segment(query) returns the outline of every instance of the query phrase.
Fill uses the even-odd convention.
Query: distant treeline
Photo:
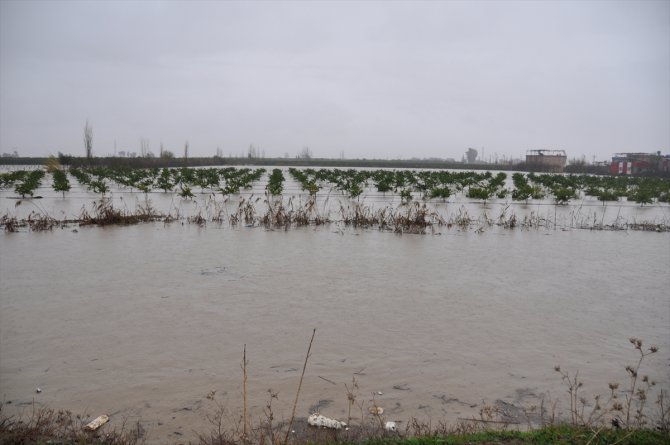
[[[432,159],[402,160],[367,159],[294,158],[220,157],[167,158],[161,157],[96,157],[89,159],[85,157],[76,157],[68,155],[61,155],[57,158],[62,165],[77,167],[125,167],[134,168],[216,166],[237,166],[242,165],[267,166],[308,167],[379,168],[442,169],[469,170],[494,170],[539,172],[544,170],[523,163],[515,164],[495,164],[450,162]],[[48,158],[42,157],[0,157],[0,165],[45,165]],[[567,173],[609,174],[609,167],[600,165],[569,165],[563,170]]]

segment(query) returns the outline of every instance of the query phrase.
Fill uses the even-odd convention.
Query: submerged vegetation
[[[446,171],[380,170],[289,168],[288,172],[302,190],[314,197],[329,186],[350,198],[357,198],[369,190],[384,194],[389,193],[409,197],[417,196],[424,200],[445,199],[462,192],[468,198],[485,202],[494,198],[503,199],[509,195],[516,201],[526,201],[550,196],[560,205],[583,196],[591,196],[603,201],[616,201],[623,198],[642,204],[657,202],[670,203],[670,179],[654,177],[606,176],[521,173],[514,173],[508,188],[506,172]],[[201,194],[217,191],[224,195],[238,194],[242,190],[251,188],[253,183],[258,182],[267,171],[263,168],[159,168],[141,169],[96,167],[86,168],[69,168],[69,174],[90,191],[102,194],[110,191],[110,184],[115,183],[119,190],[144,192],[200,189]],[[20,170],[0,174],[0,189],[16,186],[16,192],[23,196],[28,195],[38,187],[44,174],[42,169],[28,171]],[[285,180],[282,170],[276,167],[268,176],[266,188],[274,197],[283,193]],[[54,178],[54,191],[67,192],[67,174],[59,168],[51,168]]]
[[[40,185],[41,181],[45,174],[44,170],[34,170],[32,171],[25,171],[15,172],[12,177],[2,181],[4,183],[10,183],[15,185],[15,192],[24,198],[28,195],[33,196],[35,191]]]
[[[113,193],[143,193],[147,203],[149,193],[170,193],[186,201],[201,195],[206,203],[186,221],[204,225],[208,222],[239,224],[277,228],[334,223],[355,227],[374,228],[402,233],[435,233],[442,226],[465,229],[475,225],[478,231],[495,226],[506,228],[572,228],[669,231],[667,222],[617,220],[609,224],[581,212],[581,206],[573,211],[569,221],[559,224],[556,219],[532,211],[518,217],[510,208],[510,202],[519,202],[524,208],[532,201],[546,200],[555,206],[591,198],[603,203],[624,200],[644,205],[670,202],[670,179],[646,177],[514,173],[509,181],[505,172],[326,169],[288,169],[291,181],[287,181],[283,169],[276,168],[269,172],[262,168],[156,168],[142,169],[95,167],[62,169],[56,164],[49,167],[53,178],[51,188],[65,198],[73,187],[70,178],[79,183],[80,189],[100,196],[93,208],[78,217],[35,226],[31,221],[13,217],[7,212],[0,223],[9,232],[25,226],[50,228],[67,223],[92,224],[128,224],[150,221],[175,221],[182,218],[179,211],[146,213],[146,206],[135,211],[114,209],[113,199],[106,200]],[[14,171],[0,174],[0,189],[12,189],[24,200],[35,195],[45,174],[43,169]],[[462,202],[487,205],[491,200],[504,200],[501,214],[492,220],[485,212],[479,218],[471,218],[462,204],[447,214],[436,210],[436,205]],[[370,197],[386,203],[382,207],[366,203]],[[39,211],[30,215],[33,221],[47,214]],[[253,196],[262,187],[266,192],[265,198]],[[238,204],[237,209],[229,209],[235,198]],[[285,196],[292,188],[300,193]],[[339,200],[339,205],[327,205],[334,199]],[[95,209],[103,202],[104,209]]]
[[[276,196],[281,195],[283,190],[283,186],[285,179],[281,169],[275,168],[270,176],[267,184],[266,189],[271,195]]]

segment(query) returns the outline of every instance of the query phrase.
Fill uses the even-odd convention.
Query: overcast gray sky
[[[620,151],[670,151],[670,1],[550,1],[336,2],[22,1],[0,0],[0,151],[31,155],[70,153],[83,156],[83,127],[88,118],[94,130],[94,155],[100,156],[123,150],[140,151],[140,138],[149,139],[151,151],[158,153],[160,143],[180,156],[188,139],[192,156],[213,156],[219,146],[224,155],[245,153],[251,143],[270,156],[294,155],[307,145],[317,157],[377,158],[446,157],[460,159],[469,146],[484,151],[485,156],[522,156],[527,149],[565,149],[569,156],[603,160]]]

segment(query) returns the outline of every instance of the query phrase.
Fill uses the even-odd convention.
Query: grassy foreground
[[[646,429],[623,429],[603,428],[598,430],[565,424],[559,424],[528,431],[497,430],[475,427],[459,427],[452,432],[436,431],[422,435],[410,436],[400,433],[387,432],[379,429],[366,431],[369,437],[361,436],[360,432],[354,435],[310,427],[308,432],[289,439],[288,444],[295,445],[320,444],[403,445],[419,445],[512,444],[516,445],[531,444],[622,445],[655,445],[670,444],[670,434],[658,430]],[[43,409],[37,416],[26,422],[12,420],[4,416],[0,418],[0,444],[33,445],[49,444],[110,445],[134,445],[143,443],[147,440],[139,426],[104,432],[104,428],[95,432],[85,431],[81,426],[81,421],[74,419],[70,413],[59,412]],[[200,445],[279,445],[284,443],[279,438],[261,435],[261,442],[254,440],[235,439],[233,435],[213,434],[200,436],[198,441],[189,443]]]
[[[495,444],[567,444],[584,445],[589,444],[593,445],[600,444],[635,444],[639,445],[652,444],[670,444],[670,436],[659,431],[645,430],[635,430],[631,431],[619,430],[593,431],[589,429],[565,425],[559,426],[546,427],[529,432],[509,431],[484,431],[475,433],[405,438],[373,439],[365,442],[369,445],[451,445],[480,444],[484,445]]]
[[[246,344],[243,353],[243,412],[237,425],[229,425],[223,404],[217,403],[218,411],[206,417],[214,426],[211,431],[196,432],[196,439],[187,443],[195,445],[328,445],[332,444],[371,445],[533,444],[618,445],[670,445],[670,408],[663,388],[657,393],[656,411],[649,414],[648,400],[657,383],[639,372],[645,358],[658,352],[658,346],[644,347],[642,340],[635,338],[628,339],[637,352],[637,364],[625,366],[629,381],[625,391],[617,382],[609,382],[610,397],[593,396],[593,404],[582,396],[583,384],[578,377],[578,372],[572,373],[555,366],[567,388],[570,401],[569,418],[556,412],[556,401],[549,412],[541,404],[538,419],[533,423],[526,410],[528,431],[521,431],[513,426],[523,422],[503,418],[497,406],[484,405],[480,410],[480,418],[463,419],[453,427],[439,420],[436,424],[410,419],[405,428],[382,417],[383,412],[373,399],[370,407],[357,400],[359,387],[354,376],[350,387],[345,384],[350,409],[346,423],[315,414],[308,419],[296,417],[296,408],[316,332],[314,328],[309,344],[289,421],[276,422],[272,404],[277,395],[270,390],[264,418],[257,422],[250,422],[247,407],[247,363]],[[140,422],[113,426],[107,424],[93,431],[87,429],[90,417],[37,405],[33,402],[32,412],[26,417],[9,416],[0,402],[0,444],[32,445],[53,444],[138,445],[151,439]],[[352,424],[351,410],[354,406],[361,409],[361,422]],[[329,423],[314,422],[314,416],[326,419]],[[184,444],[184,441],[165,440],[169,444]],[[366,421],[362,415],[366,411],[373,415]],[[312,425],[326,425],[330,428],[317,427]]]

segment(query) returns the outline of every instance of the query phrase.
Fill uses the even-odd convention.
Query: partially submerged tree
[[[71,187],[66,173],[62,169],[57,169],[52,171],[53,179],[53,187],[54,191],[61,192],[63,193],[63,199],[65,196],[65,192],[69,191]]]
[[[17,183],[15,187],[15,192],[19,194],[24,198],[28,195],[33,196],[36,189],[40,186],[41,180],[45,174],[44,170],[35,170],[22,176],[22,181]]]

